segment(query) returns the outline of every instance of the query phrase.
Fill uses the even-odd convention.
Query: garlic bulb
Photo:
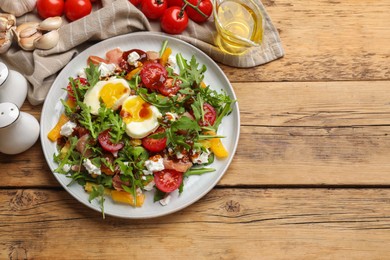
[[[14,14],[17,17],[21,16],[27,13],[32,11],[35,8],[37,0],[4,0],[0,1],[0,8],[4,11],[8,13]]]

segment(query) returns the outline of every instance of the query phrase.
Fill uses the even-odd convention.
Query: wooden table
[[[355,0],[333,1],[285,0],[265,0],[264,4],[280,34],[286,53],[284,58],[256,68],[240,69],[221,66],[233,84],[241,110],[241,135],[236,155],[224,177],[214,189],[195,204],[174,214],[155,219],[141,220],[128,220],[108,217],[104,221],[100,214],[82,205],[67,193],[54,178],[43,157],[40,142],[26,152],[16,156],[0,155],[0,259],[175,259],[291,259],[386,259],[390,258],[390,2],[386,0],[363,1]],[[21,109],[39,118],[42,106],[33,107],[26,103]]]

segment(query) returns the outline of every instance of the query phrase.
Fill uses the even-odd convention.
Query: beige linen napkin
[[[74,56],[97,41],[124,34],[139,31],[149,31],[160,32],[159,22],[151,22],[135,7],[127,0],[102,0],[102,6],[95,10],[89,15],[79,20],[70,23],[66,22],[59,30],[60,42],[56,47],[50,50],[36,50],[32,52],[23,51],[15,43],[6,53],[1,55],[0,59],[12,68],[24,74],[31,85],[28,94],[28,100],[33,105],[42,104],[55,78],[60,70],[67,65]],[[243,55],[231,55],[221,52],[214,44],[214,38],[216,33],[214,23],[212,19],[203,24],[199,24],[189,21],[188,27],[182,34],[173,36],[188,42],[199,48],[217,62],[236,67],[251,67],[263,64],[284,56],[284,54],[278,33],[260,1],[259,6],[265,13],[265,27],[262,47],[252,48]],[[17,19],[17,23],[20,24],[26,21],[38,20],[37,15],[31,13]]]

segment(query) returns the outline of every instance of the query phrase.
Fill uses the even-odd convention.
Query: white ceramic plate
[[[98,43],[87,49],[78,55],[63,69],[54,82],[46,98],[41,115],[41,131],[40,135],[43,150],[47,163],[52,171],[57,168],[57,164],[53,162],[53,154],[57,153],[56,144],[47,139],[47,134],[57,122],[59,117],[63,110],[60,99],[66,99],[66,88],[69,77],[76,77],[78,72],[86,66],[87,58],[91,55],[105,57],[106,51],[118,47],[124,51],[136,48],[147,51],[152,50],[159,51],[164,40],[168,39],[168,45],[172,50],[172,57],[181,52],[184,58],[189,59],[194,55],[199,63],[208,66],[205,75],[205,83],[218,91],[222,89],[233,99],[237,99],[230,83],[222,71],[213,60],[196,48],[185,42],[165,35],[147,32],[141,32],[115,37]],[[186,180],[183,193],[173,192],[170,203],[166,206],[162,206],[157,202],[153,203],[153,192],[147,192],[144,205],[140,208],[134,208],[127,205],[115,203],[110,198],[106,198],[104,209],[105,214],[130,219],[157,217],[175,212],[188,206],[202,197],[214,187],[226,171],[232,160],[235,153],[239,137],[240,125],[239,108],[236,102],[230,115],[224,118],[217,134],[225,136],[222,141],[229,152],[229,157],[223,160],[216,160],[211,166],[217,171],[199,176],[191,176]],[[56,178],[66,191],[82,203],[95,210],[100,211],[97,200],[88,203],[88,195],[79,184],[68,185],[71,179],[61,174],[53,173]]]

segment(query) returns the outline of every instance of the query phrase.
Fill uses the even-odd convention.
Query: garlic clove
[[[59,16],[55,16],[57,17],[50,17],[44,20],[39,24],[38,29],[44,31],[50,31],[59,29],[61,27],[62,23],[63,22],[61,17]]]
[[[53,30],[39,37],[34,40],[34,44],[35,48],[47,50],[52,48],[56,46],[59,40],[59,34],[57,30]]]
[[[6,31],[10,29],[10,28],[16,24],[16,19],[14,15],[10,14],[0,13],[0,31]]]
[[[20,32],[28,28],[37,28],[39,24],[38,22],[25,22],[27,23],[20,24],[20,25],[16,27],[15,34],[16,32],[17,37],[19,37]]]
[[[26,38],[30,37],[36,33],[38,32],[37,28],[32,27],[28,27],[24,29],[25,30],[20,31],[19,36],[21,38]]]
[[[37,0],[6,0],[2,0],[0,3],[0,9],[1,9],[6,12],[14,15],[18,17],[33,10],[35,8]]]
[[[37,38],[41,37],[43,35],[39,32],[36,33],[29,37],[24,38],[20,38],[18,41],[20,47],[25,50],[28,51],[34,50],[35,49],[34,42]]]
[[[0,32],[0,54],[3,53],[5,53],[10,47],[12,43],[12,31],[10,30],[4,32]]]

